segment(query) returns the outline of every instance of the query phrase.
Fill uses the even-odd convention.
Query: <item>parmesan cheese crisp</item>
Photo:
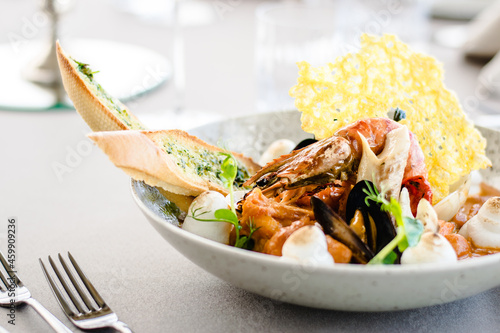
[[[425,160],[434,196],[433,203],[437,203],[449,193],[449,186],[472,170],[489,167],[491,163],[485,154],[486,141],[468,119],[461,107],[456,96],[444,86],[442,66],[432,57],[415,52],[393,35],[373,36],[364,34],[361,38],[361,49],[356,53],[351,53],[337,58],[335,62],[315,68],[306,62],[298,62],[299,72],[298,82],[290,91],[290,95],[295,98],[295,105],[301,113],[302,129],[315,135],[318,139],[331,136],[340,128],[357,120],[372,117],[387,117],[388,111],[397,107],[405,111],[407,118],[399,122],[406,125],[417,137],[425,156]]]

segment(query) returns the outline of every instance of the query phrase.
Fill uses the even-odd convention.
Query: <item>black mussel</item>
[[[320,199],[312,195],[311,199],[311,203],[314,213],[316,221],[321,225],[326,235],[329,235],[345,245],[352,251],[353,257],[356,261],[362,264],[366,264],[374,257],[374,253],[370,249],[356,234],[338,214],[334,212],[331,208]]]
[[[362,220],[366,237],[362,237],[366,242],[368,246],[373,252],[377,253],[391,241],[396,235],[396,231],[390,215],[386,212],[380,210],[381,205],[369,200],[369,207],[366,203],[366,197],[368,196],[365,192],[368,188],[368,184],[374,189],[374,183],[367,181],[360,181],[352,189],[349,195],[346,205],[346,220],[354,230],[359,230],[359,226],[355,225]]]
[[[307,138],[298,143],[296,147],[292,150],[298,150],[303,148],[318,141],[319,140],[317,140],[313,138]]]

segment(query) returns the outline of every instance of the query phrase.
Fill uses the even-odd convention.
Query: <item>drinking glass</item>
[[[297,81],[298,71],[297,62],[305,60],[315,66],[323,65],[334,60],[340,54],[339,43],[340,39],[339,28],[341,20],[341,12],[336,5],[323,6],[300,4],[265,4],[257,7],[256,14],[257,23],[256,28],[255,67],[257,99],[257,110],[260,112],[282,110],[289,110],[294,108],[293,100],[288,93],[290,89]]]
[[[360,6],[358,12],[361,23],[356,29],[353,29],[355,37],[359,37],[359,33],[365,33],[379,35],[386,33],[397,35],[402,41],[421,51],[425,51],[428,43],[429,35],[429,15],[431,0],[355,0]]]

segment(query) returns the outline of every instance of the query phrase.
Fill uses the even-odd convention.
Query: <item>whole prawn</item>
[[[404,126],[387,118],[371,118],[360,120],[337,131],[332,137],[324,139],[299,150],[294,151],[290,154],[282,156],[266,165],[243,185],[248,186],[255,184],[265,192],[275,195],[277,190],[286,190],[312,184],[321,185],[333,182],[335,180],[346,180],[354,178],[362,156],[362,143],[360,135],[364,136],[373,152],[377,155],[383,150],[387,134],[393,130]],[[409,190],[412,212],[416,213],[418,202],[423,198],[431,201],[432,193],[424,160],[424,155],[414,134],[410,132],[410,148],[403,178],[402,186]]]

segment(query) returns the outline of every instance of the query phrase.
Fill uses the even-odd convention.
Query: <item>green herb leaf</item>
[[[248,242],[248,237],[246,236],[242,236],[236,241],[234,246],[240,248],[245,248],[245,246]]]
[[[407,240],[405,236],[398,244],[398,249],[401,253],[409,247],[408,241]]]
[[[383,259],[382,264],[394,264],[397,258],[397,254],[393,251],[392,251]]]
[[[252,238],[253,235],[255,231],[257,231],[260,227],[259,228],[255,228],[255,226],[251,220],[249,224],[250,232],[248,236],[241,236],[241,238],[235,243],[235,247],[238,247],[250,250],[252,249],[255,243]]]
[[[191,217],[198,221],[209,222],[225,222],[230,223],[234,226],[236,239],[234,247],[249,249],[253,248],[254,242],[252,238],[253,233],[259,229],[254,227],[253,223],[249,223],[250,232],[248,236],[240,236],[240,231],[242,227],[239,221],[234,205],[234,199],[233,184],[237,175],[238,171],[237,163],[234,157],[229,153],[224,152],[220,154],[226,157],[225,158],[221,165],[220,179],[222,180],[225,187],[229,189],[230,195],[231,209],[219,209],[214,212],[214,219],[203,219],[199,217],[208,212],[207,211],[199,212],[202,208],[195,209],[191,213]]]
[[[234,224],[237,225],[239,222],[237,217],[235,213],[232,211],[228,209],[219,209],[214,212],[215,219],[226,221],[230,221]]]
[[[231,154],[227,153],[220,153],[226,157],[224,160],[221,165],[221,171],[220,177],[223,182],[224,186],[225,187],[231,190],[233,186],[234,181],[236,177],[238,169],[236,160],[234,158]]]
[[[385,191],[378,192],[375,186],[366,181],[368,190],[363,191],[368,195],[365,199],[366,204],[369,206],[369,200],[381,204],[381,210],[387,212],[393,216],[396,221],[397,227],[397,233],[395,238],[381,250],[377,254],[368,264],[381,264],[394,263],[397,258],[397,256],[393,250],[397,247],[401,253],[407,248],[415,246],[418,243],[423,232],[423,225],[419,220],[408,217],[403,217],[402,209],[398,201],[392,197],[388,201],[385,197]]]
[[[417,219],[408,217],[404,217],[404,222],[407,242],[409,247],[413,247],[417,245],[423,233],[424,229],[422,222]]]

